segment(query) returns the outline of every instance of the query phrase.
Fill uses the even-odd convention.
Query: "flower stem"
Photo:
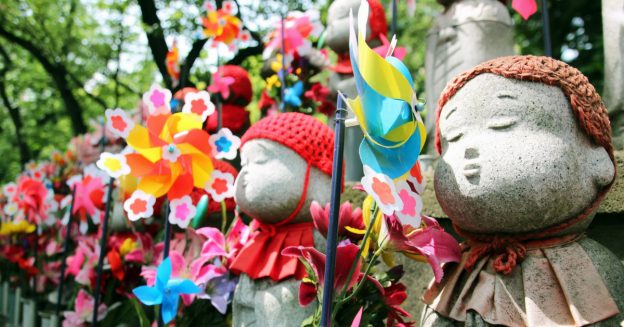
[[[221,232],[224,233],[226,232],[227,218],[227,210],[226,206],[225,201],[221,201],[220,203],[221,209],[222,221],[221,228]]]
[[[383,251],[383,248],[379,247],[375,252],[370,260],[364,273],[364,275],[362,279],[354,289],[351,294],[350,294],[346,297],[343,299],[339,301],[345,303],[347,302],[357,294],[365,282],[368,275],[372,267],[375,263],[376,259],[380,256]]]

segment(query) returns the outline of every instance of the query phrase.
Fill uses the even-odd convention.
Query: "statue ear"
[[[590,169],[590,174],[592,177],[594,182],[599,188],[603,188],[611,183],[615,177],[615,167],[613,162],[609,156],[608,152],[601,146],[592,146],[588,154],[586,163],[588,169]]]

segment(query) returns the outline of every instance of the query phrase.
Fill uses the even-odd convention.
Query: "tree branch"
[[[187,82],[190,76],[190,72],[196,60],[199,56],[205,44],[207,43],[208,39],[204,38],[199,40],[194,41],[191,49],[187,55],[181,69],[180,76],[180,82],[177,88],[178,90],[183,88],[188,84]]]
[[[67,71],[67,75],[71,80],[76,88],[78,88],[82,89],[89,98],[98,104],[105,109],[109,108],[108,104],[102,99],[87,91],[84,86],[84,82],[80,81],[78,78],[73,72]]]
[[[157,9],[154,0],[138,0],[142,15],[142,20],[145,25],[145,30],[149,45],[156,64],[167,88],[172,89],[172,80],[168,73],[166,66],[166,55],[168,51],[168,47],[165,39],[164,32],[157,14]]]

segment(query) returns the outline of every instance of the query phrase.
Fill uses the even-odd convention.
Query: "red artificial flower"
[[[299,293],[299,301],[301,306],[307,306],[315,299],[318,292],[318,287],[322,288],[325,281],[324,275],[326,259],[325,255],[312,247],[297,246],[297,247],[292,246],[282,250],[282,255],[303,258],[310,266],[313,270],[316,276],[316,283],[309,282],[305,280],[301,282]],[[363,273],[360,272],[361,263],[358,256],[359,247],[354,244],[351,243],[347,244],[342,244],[337,247],[336,254],[336,266],[334,280],[334,289],[336,293],[341,292],[345,285],[347,285],[347,290],[351,289],[358,281]],[[348,275],[351,267],[356,260],[356,266],[354,271],[359,273],[354,273],[349,280]]]
[[[350,227],[358,230],[366,229],[362,217],[362,212],[360,208],[353,210],[350,202],[345,202],[340,207],[339,213],[338,236],[343,236],[348,238],[353,241],[356,241],[362,239],[363,235],[350,232],[346,227]],[[324,209],[318,202],[313,201],[310,207],[311,214],[315,228],[325,237],[327,237],[328,227],[329,223],[330,205],[328,202]]]
[[[277,105],[277,103],[274,99],[270,97],[266,91],[267,90],[263,90],[261,97],[258,103],[258,106],[261,111],[265,111],[271,108],[272,107]]]
[[[111,270],[113,275],[116,279],[121,281],[124,279],[125,275],[123,267],[123,263],[121,259],[120,253],[116,250],[110,250],[107,255],[108,261],[111,267]]]
[[[317,82],[312,84],[310,89],[304,93],[305,97],[306,97],[313,100],[314,101],[321,102],[327,99],[330,95],[330,89]]]

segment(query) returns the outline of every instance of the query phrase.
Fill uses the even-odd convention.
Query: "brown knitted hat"
[[[436,128],[435,141],[437,152],[441,153],[440,133],[438,124],[441,111],[446,102],[454,96],[456,92],[472,79],[480,74],[489,73],[508,78],[526,81],[536,82],[559,87],[567,98],[582,129],[595,143],[605,148],[615,165],[609,117],[605,106],[595,88],[579,70],[561,61],[545,56],[511,56],[498,58],[479,64],[471,70],[463,73],[452,80],[447,84],[439,99],[436,115]]]

